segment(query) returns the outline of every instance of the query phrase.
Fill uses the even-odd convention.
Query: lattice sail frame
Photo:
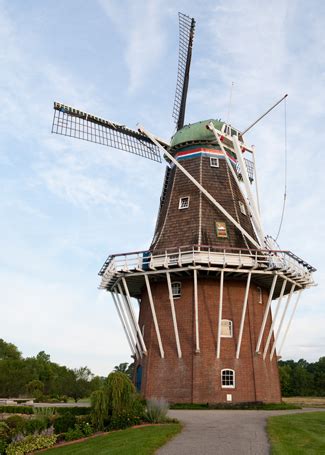
[[[52,133],[63,135],[111,147],[132,153],[160,163],[162,162],[159,148],[145,135],[135,130],[130,129],[123,125],[100,118],[63,104],[54,101],[54,114],[52,128]]]
[[[176,88],[173,111],[172,115],[174,119],[178,129],[182,128],[184,125],[185,110],[190,66],[191,60],[192,49],[195,27],[195,20],[182,13],[179,13],[179,51],[178,68]]]

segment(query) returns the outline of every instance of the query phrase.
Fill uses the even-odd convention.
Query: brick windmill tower
[[[185,110],[195,24],[195,20],[179,13],[180,29],[180,50],[176,94],[173,114],[178,128],[168,144],[142,128],[137,131],[59,103],[54,103],[54,116],[52,132],[93,142],[123,150],[160,162],[163,156],[167,163],[156,226],[151,246],[145,251],[110,255],[100,271],[101,288],[110,291],[127,338],[136,365],[135,382],[138,389],[145,397],[162,397],[171,402],[203,403],[230,402],[276,402],[281,400],[277,360],[302,290],[313,284],[312,273],[315,269],[289,251],[280,251],[263,233],[257,196],[254,163],[254,149],[244,142],[244,133],[223,121],[211,119],[184,126]],[[135,313],[132,298],[139,301],[139,318]],[[271,302],[277,299],[272,317]],[[281,337],[281,345],[276,353],[276,343]]]

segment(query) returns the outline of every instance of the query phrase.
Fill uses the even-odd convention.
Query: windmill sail
[[[186,15],[179,13],[179,50],[178,71],[176,89],[173,111],[173,117],[177,126],[177,131],[184,126],[185,112],[189,78],[190,67],[192,54],[192,49],[195,27],[195,20]]]
[[[57,102],[54,102],[54,114],[52,128],[52,133],[59,134],[84,140],[111,147],[132,153],[152,160],[157,162],[161,162],[161,158],[159,148],[145,135],[135,130],[130,129],[124,126],[81,111]]]

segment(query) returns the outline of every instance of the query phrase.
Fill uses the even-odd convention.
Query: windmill
[[[168,144],[142,127],[135,130],[118,123],[100,118],[55,101],[52,132],[123,150],[157,162],[167,162],[155,231],[150,247],[145,251],[109,255],[99,273],[101,280],[100,288],[110,291],[135,361],[135,385],[145,397],[163,397],[170,402],[275,402],[281,399],[277,361],[302,291],[313,285],[313,267],[289,251],[281,251],[264,233],[260,214],[254,162],[254,148],[244,141],[244,132],[221,120],[211,119],[185,125],[185,113],[195,25],[195,19],[179,13],[180,32],[178,73],[173,114],[177,129]],[[131,298],[139,301],[139,318],[135,313]],[[272,318],[271,301],[276,302]]]

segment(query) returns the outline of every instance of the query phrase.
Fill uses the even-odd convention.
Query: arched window
[[[222,319],[221,324],[221,337],[225,338],[229,338],[233,337],[233,324],[232,320],[224,319]]]
[[[176,298],[180,298],[181,296],[181,282],[172,282],[171,284],[172,290],[172,294],[174,299]]]
[[[223,369],[221,372],[221,384],[222,388],[235,388],[235,371],[231,369]]]

